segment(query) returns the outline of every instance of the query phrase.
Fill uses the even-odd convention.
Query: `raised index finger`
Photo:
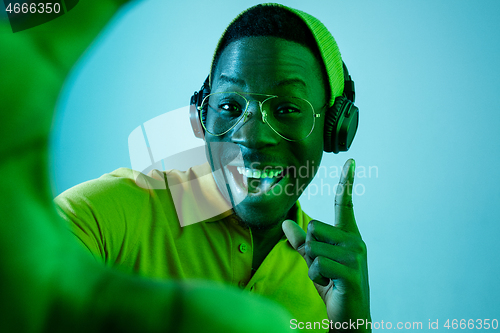
[[[352,159],[348,159],[344,165],[337,189],[335,199],[335,226],[338,227],[347,232],[352,232],[359,235],[359,231],[356,224],[354,215],[352,199],[353,186],[355,171],[355,161]]]

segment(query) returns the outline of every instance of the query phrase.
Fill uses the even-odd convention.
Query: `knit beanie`
[[[342,95],[344,88],[343,68],[341,55],[337,44],[334,38],[325,26],[316,18],[302,11],[279,4],[275,3],[266,3],[261,6],[276,6],[288,10],[298,17],[307,25],[311,32],[319,49],[325,68],[329,83],[331,93],[330,96],[329,106],[333,106],[336,97]],[[211,68],[213,68],[216,54],[229,27],[241,16],[254,7],[251,7],[239,14],[228,26],[220,38],[212,60]]]

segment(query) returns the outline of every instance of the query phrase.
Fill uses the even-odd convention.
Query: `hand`
[[[369,303],[369,290],[366,246],[362,239],[355,221],[352,202],[352,186],[354,179],[355,162],[350,158],[344,166],[335,197],[335,221],[334,226],[315,220],[310,221],[306,233],[294,222],[290,220],[284,221],[282,225],[283,230],[292,246],[303,256],[309,268],[308,274],[326,305],[328,317],[330,321],[343,323],[360,319],[371,322]],[[336,331],[349,331],[347,329]]]
[[[0,276],[0,308],[4,310],[0,314],[1,332],[111,332],[225,332],[289,332],[289,314],[269,300],[242,293],[238,290],[214,286],[172,281],[154,281],[127,275],[98,263],[77,242],[60,219],[53,205],[48,172],[48,139],[57,98],[69,70],[125,0],[84,0],[63,16],[42,25],[14,34],[6,22],[0,21],[0,99],[2,107],[0,114],[0,173],[5,176],[0,178]]]
[[[59,95],[67,75],[76,62],[120,7],[127,0],[82,0],[69,12],[49,22],[14,34],[7,21],[0,20],[0,99],[2,103],[2,112],[0,116],[0,153],[3,162],[10,155],[20,156],[27,149],[32,152],[34,147],[46,149],[50,131],[53,125],[52,119]],[[45,201],[51,202],[52,197],[46,196]],[[40,163],[31,163],[31,167]],[[46,193],[37,188],[37,192]],[[41,165],[46,165],[45,159]]]

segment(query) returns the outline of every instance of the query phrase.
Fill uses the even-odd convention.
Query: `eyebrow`
[[[278,81],[279,82],[274,82],[273,87],[277,87],[289,85],[299,85],[305,88],[307,87],[306,83],[302,80],[298,78],[288,78],[290,79],[286,79]]]
[[[242,79],[240,79],[221,74],[219,78],[219,80],[229,83],[235,84],[241,87],[245,87],[246,86],[246,82]]]
[[[280,87],[288,85],[297,85],[301,86],[305,89],[307,87],[306,83],[301,79],[297,78],[287,78],[289,79],[284,79],[279,81],[273,82],[272,86],[273,88]],[[246,87],[246,83],[245,80],[221,74],[219,78],[222,81],[229,83],[235,84],[241,87]]]

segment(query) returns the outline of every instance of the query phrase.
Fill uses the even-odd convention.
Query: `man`
[[[0,116],[0,170],[3,175],[0,179],[0,309],[0,325],[2,332],[214,332],[288,332],[288,315],[269,300],[243,294],[230,288],[206,284],[166,281],[158,281],[130,276],[96,263],[68,233],[64,221],[60,220],[53,206],[48,175],[48,146],[53,111],[65,78],[75,62],[118,9],[126,1],[110,0],[87,0],[79,2],[74,9],[53,21],[19,33],[13,33],[7,21],[0,19],[0,98],[2,105]],[[246,304],[236,308],[234,304]]]
[[[333,39],[317,20],[304,13],[277,6],[257,6],[241,14],[228,28],[221,39],[215,53],[211,70],[211,91],[215,104],[221,103],[220,110],[216,110],[217,106],[208,105],[203,124],[206,131],[205,138],[210,148],[214,142],[233,143],[233,145],[218,145],[208,151],[213,170],[221,168],[223,176],[215,177],[219,190],[224,193],[227,184],[233,197],[249,192],[234,208],[237,218],[250,227],[254,246],[252,268],[256,269],[272,250],[282,237],[281,222],[288,218],[296,221],[301,219],[301,212],[296,202],[303,189],[314,177],[313,165],[319,165],[323,151],[324,125],[326,110],[325,105],[332,106],[336,97],[342,94],[342,74],[340,55]],[[309,224],[305,256],[310,266],[309,275],[313,281],[323,285],[330,279],[338,279],[334,287],[334,281],[325,289],[318,285],[320,293],[330,292],[329,296],[323,295],[330,320],[339,321],[355,318],[369,319],[368,303],[356,302],[350,303],[349,297],[367,300],[366,261],[364,250],[350,207],[338,208],[336,224],[348,232],[342,234],[338,228],[315,222]],[[296,112],[292,109],[307,99],[319,115],[311,133],[311,125],[303,118],[296,120]],[[286,221],[283,226],[286,236],[296,248],[304,242],[304,236],[297,224]],[[243,109],[242,104],[247,107],[248,117],[241,116],[220,129],[215,124],[233,109]],[[271,170],[285,170],[277,177],[248,177],[244,175],[266,170]],[[298,97],[287,101],[282,110],[278,109],[280,97],[258,96],[253,93]],[[238,102],[238,95],[225,93],[238,91],[251,100],[255,99],[264,104]],[[336,312],[337,307],[357,309],[347,316]],[[284,118],[283,112],[292,113],[290,123],[278,120]],[[301,176],[298,169],[306,165],[310,166],[305,176]],[[269,107],[265,123],[262,111],[266,102]],[[239,154],[243,154],[243,161],[235,162],[231,160]],[[301,226],[305,228],[309,219],[303,214]],[[332,300],[340,295],[348,299],[337,303]],[[343,293],[355,285],[352,296]],[[243,175],[239,177],[238,167],[245,167]],[[273,118],[272,111],[279,111],[280,115]],[[325,67],[327,60],[333,68]],[[306,314],[305,308],[296,311]],[[339,253],[339,246],[345,253]]]
[[[341,145],[324,126],[338,120],[339,114],[329,114],[343,92],[344,78],[340,54],[333,38],[318,20],[305,13],[279,5],[268,4],[253,7],[239,15],[225,31],[216,49],[209,77],[202,90],[192,98],[202,125],[195,131],[205,139],[209,165],[196,166],[184,172],[174,170],[164,173],[153,171],[148,176],[140,175],[128,169],[120,169],[67,191],[56,199],[61,214],[70,224],[73,232],[98,260],[126,271],[157,278],[204,279],[233,284],[275,300],[287,308],[292,314],[290,323],[329,322],[329,329],[353,329],[347,323],[361,319],[370,321],[366,250],[356,225],[352,207],[352,184],[354,176],[354,160],[349,160],[345,165],[335,202],[335,226],[312,220],[302,211],[297,200],[314,176],[314,165],[319,165],[324,150],[339,152]],[[202,212],[212,207],[217,207],[208,219]],[[183,186],[181,195],[174,193],[174,185]],[[352,127],[346,135],[352,140]],[[298,171],[306,167],[306,176]],[[195,196],[196,203],[186,200]],[[167,179],[163,190],[159,185]]]

